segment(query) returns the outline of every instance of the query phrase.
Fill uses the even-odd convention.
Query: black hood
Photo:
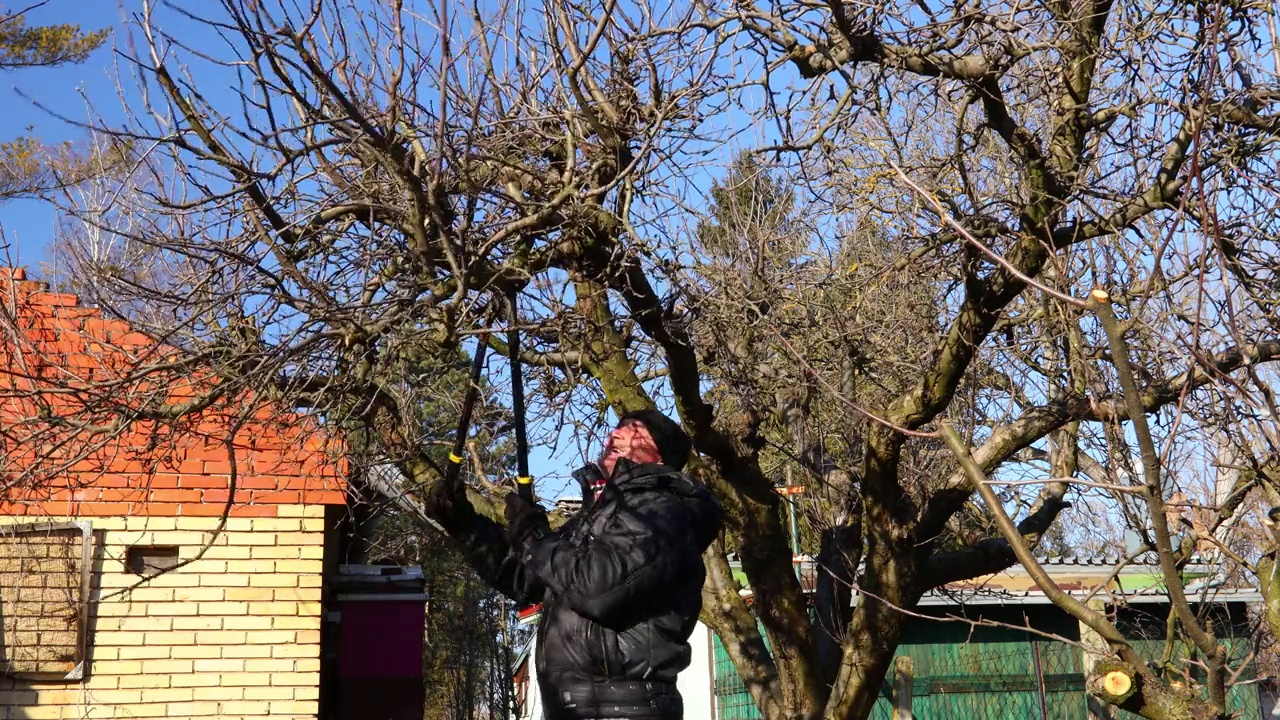
[[[638,464],[626,458],[619,458],[607,487],[615,491],[628,492],[660,487],[675,493],[687,511],[699,552],[704,551],[720,532],[722,517],[722,508],[708,488],[694,482],[682,473],[668,466],[657,464]],[[584,510],[594,504],[594,495],[591,485],[605,478],[596,464],[589,464],[572,473],[581,486]]]
[[[722,508],[708,488],[693,481],[681,473],[678,481],[674,482],[672,487],[680,497],[683,504],[688,511],[694,530],[694,536],[699,552],[705,551],[720,533],[722,520]]]

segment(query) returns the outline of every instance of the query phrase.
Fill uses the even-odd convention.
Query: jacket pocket
[[[599,677],[606,679],[616,679],[625,677],[625,668],[617,632],[593,622],[588,621],[587,634],[587,647],[592,666]]]

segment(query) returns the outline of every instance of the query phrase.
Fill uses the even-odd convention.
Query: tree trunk
[[[909,618],[899,609],[913,607],[918,597],[913,588],[918,561],[912,543],[894,543],[894,536],[902,535],[902,528],[885,522],[886,518],[868,516],[868,530],[866,534],[866,570],[863,575],[858,601],[842,645],[843,653],[825,715],[826,720],[866,720],[879,696]]]
[[[846,522],[823,532],[817,563],[817,573],[815,593],[816,624],[815,633],[819,659],[825,684],[829,686],[834,682],[839,671],[844,629],[848,627],[853,615],[852,599],[854,575],[862,553],[862,527],[860,514],[855,514]]]
[[[1255,565],[1258,577],[1259,589],[1264,599],[1264,616],[1273,637],[1280,640],[1280,564],[1276,561],[1278,553],[1274,553],[1264,556],[1257,561]]]
[[[723,541],[716,540],[703,555],[707,570],[707,580],[704,586],[701,618],[720,639],[753,701],[767,720],[780,720],[789,716],[782,703],[782,689],[776,666],[767,649],[756,623],[756,619],[738,594],[739,586],[731,574]]]

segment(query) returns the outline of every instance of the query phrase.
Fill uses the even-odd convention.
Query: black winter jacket
[[[689,639],[699,615],[705,570],[701,555],[719,532],[722,510],[710,493],[670,467],[619,460],[598,501],[591,502],[590,480],[600,477],[594,465],[573,473],[583,487],[584,507],[557,531],[533,541],[526,549],[511,548],[498,524],[479,517],[463,543],[470,562],[493,587],[522,605],[543,602],[535,660],[546,720],[589,718],[647,718],[669,720],[682,718],[681,700],[675,688],[676,675],[691,663]]]

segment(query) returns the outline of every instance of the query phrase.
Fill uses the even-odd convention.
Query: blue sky
[[[129,49],[130,17],[141,9],[139,0],[52,0],[28,14],[28,23],[37,25],[67,22],[79,24],[84,30],[111,29],[114,34],[85,63],[50,69],[29,69],[4,73],[2,93],[8,112],[0,113],[0,138],[10,138],[31,132],[47,142],[85,140],[85,131],[57,115],[76,122],[88,119],[91,109],[109,123],[124,119],[123,104],[140,102],[132,79],[118,85],[116,73],[128,74],[128,64],[115,49]],[[36,269],[49,261],[58,216],[49,203],[34,201],[15,201],[0,205],[0,223],[11,263]],[[566,427],[560,434],[560,451],[553,457],[550,446],[535,444],[531,447],[531,470],[539,482],[539,495],[551,499],[578,491],[567,474],[583,460],[577,456],[580,445]],[[162,15],[161,28],[177,30],[186,46],[211,48],[224,42],[207,28],[175,17],[172,12]],[[215,103],[222,92],[230,99],[231,88],[221,89],[201,68],[201,93]],[[761,142],[774,133],[774,128],[758,127],[738,139],[747,143]],[[736,108],[714,122],[736,127],[741,125],[742,113]],[[496,381],[504,385],[505,365],[496,358],[489,363]],[[712,160],[711,167],[731,160],[734,142],[719,148],[723,157]],[[180,30],[168,22],[181,24]]]
[[[77,23],[85,30],[112,29],[112,37],[84,63],[59,68],[26,70],[5,74],[3,91],[14,112],[0,116],[0,139],[32,132],[47,142],[85,140],[86,132],[72,123],[87,120],[91,111],[111,125],[126,117],[125,104],[137,108],[142,104],[125,55],[142,42],[131,43],[129,34],[138,30],[131,18],[141,10],[141,0],[51,0],[27,15],[29,24]],[[0,228],[9,244],[10,262],[34,269],[52,261],[51,251],[58,218],[51,204],[38,201],[21,201],[0,205]],[[539,495],[548,499],[579,493],[569,473],[583,462],[581,448],[594,455],[603,438],[576,438],[571,424],[549,434],[554,428],[531,428],[531,436],[559,435],[556,454],[548,443],[531,445],[531,472],[539,481]],[[225,56],[225,40],[206,26],[192,22],[160,4],[154,15],[157,26],[175,35],[187,49],[178,53],[193,64],[188,68],[200,81],[199,92],[214,105],[222,99],[239,102],[230,86],[217,83],[219,70],[193,57],[192,48]],[[702,145],[696,148],[697,160],[686,171],[696,175],[692,186],[705,190],[719,167],[727,166],[742,144],[763,143],[777,128],[750,125],[742,107],[732,107],[706,123],[716,131],[736,140],[722,145]],[[505,387],[506,364],[495,358],[488,364],[495,382]],[[183,7],[216,14],[216,2],[207,11],[199,0],[177,3]],[[747,106],[760,102],[754,91],[746,89],[736,99]],[[122,88],[116,81],[117,73],[127,76]]]

